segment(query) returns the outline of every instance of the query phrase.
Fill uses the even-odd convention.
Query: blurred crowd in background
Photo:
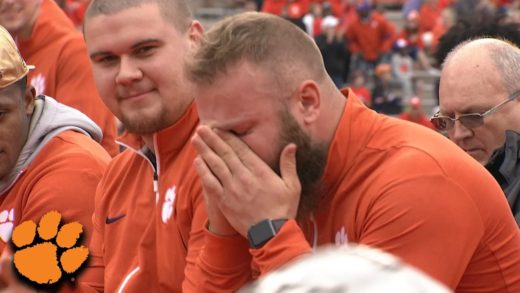
[[[66,13],[73,22],[76,27],[81,28],[85,12],[87,7],[91,0],[55,0],[58,4]]]
[[[233,5],[243,10],[256,10],[275,14],[290,20],[314,38],[322,53],[327,71],[338,87],[350,86],[368,106],[381,113],[400,117],[432,127],[428,119],[436,110],[438,102],[438,88],[439,68],[447,52],[438,48],[440,38],[458,22],[473,21],[477,19],[516,23],[520,22],[519,1],[513,0],[229,0],[225,2],[214,0],[203,0],[201,6]],[[83,13],[91,0],[56,0],[80,30],[83,19]],[[429,102],[426,110],[422,109],[425,98]]]

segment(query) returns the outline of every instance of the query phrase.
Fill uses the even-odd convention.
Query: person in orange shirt
[[[2,74],[0,78],[0,249],[2,253],[0,279],[0,289],[15,292],[19,285],[10,282],[9,276],[12,268],[12,260],[3,256],[10,254],[10,240],[13,229],[19,224],[29,220],[38,223],[42,215],[54,210],[60,212],[65,221],[77,221],[83,225],[83,239],[87,245],[92,231],[91,219],[94,208],[94,197],[96,188],[110,160],[110,156],[99,144],[102,134],[98,126],[86,116],[77,110],[66,106],[47,96],[35,96],[35,89],[26,83],[29,68],[19,54],[14,41],[4,28],[0,26],[0,49]]]
[[[44,94],[54,97],[60,102],[77,109],[84,113],[102,128],[103,133],[102,146],[113,156],[119,153],[119,149],[115,141],[116,129],[114,117],[102,102],[97,91],[83,38],[65,14],[53,0],[5,0],[0,2],[0,23],[9,31],[16,41],[23,58],[30,64],[34,64],[37,68],[29,74],[30,84],[35,88],[37,95]]]
[[[261,11],[268,13],[274,14],[280,16],[282,15],[283,11],[288,9],[292,6],[291,10],[298,11],[294,13],[301,17],[306,14],[309,10],[309,0],[265,0],[262,7]]]
[[[439,4],[439,0],[426,0],[421,6],[419,13],[419,24],[420,22],[419,28],[421,33],[433,30],[437,22],[441,15],[442,10]]]
[[[207,218],[203,202],[201,185],[192,163],[197,153],[189,141],[199,121],[197,111],[193,99],[193,88],[186,78],[183,69],[184,65],[198,46],[203,30],[202,25],[193,18],[186,0],[154,1],[94,0],[87,10],[84,25],[85,38],[99,92],[108,107],[129,131],[123,142],[128,148],[111,162],[96,192],[96,201],[93,223],[94,229],[91,244],[91,262],[80,281],[78,291],[133,292],[180,292],[191,280],[186,280],[183,286],[184,273],[194,269],[195,259],[203,243],[203,224]]]
[[[430,61],[424,52],[430,49],[431,44],[424,41],[433,33],[429,32],[425,33],[420,28],[420,17],[416,10],[410,12],[406,18],[404,26],[397,36],[394,43],[394,50],[397,49],[397,54],[404,49],[399,47],[404,44],[403,41],[406,43],[405,50],[407,53],[413,60],[418,69],[427,70],[431,68]],[[392,54],[394,58],[396,54]]]
[[[399,118],[405,120],[416,123],[422,125],[431,129],[435,129],[433,125],[430,121],[426,116],[422,108],[421,98],[417,97],[412,97],[409,103],[409,107],[408,111],[404,112],[399,115]]]
[[[389,53],[395,38],[395,28],[383,15],[373,10],[370,1],[361,1],[357,6],[358,17],[349,26],[346,32],[346,36],[348,41],[351,53],[353,54],[354,70],[363,70],[361,71],[373,70],[377,64],[382,63],[389,62]]]
[[[430,46],[431,47],[430,52],[436,52],[436,48],[438,44],[441,37],[451,28],[457,23],[457,14],[454,6],[448,6],[442,10],[441,16],[437,21],[432,31],[432,38]]]
[[[441,135],[422,126],[379,114],[369,109],[348,89],[339,91],[327,75],[318,48],[307,35],[280,18],[260,13],[248,13],[228,18],[215,25],[208,32],[188,69],[190,79],[197,84],[196,97],[201,123],[192,140],[199,154],[194,163],[203,185],[209,220],[205,234],[205,244],[197,261],[198,270],[192,272],[201,292],[233,292],[258,275],[263,275],[323,245],[357,243],[375,247],[395,255],[457,292],[520,292],[520,234],[499,185],[482,166]],[[216,48],[224,54],[215,55]]]
[[[403,27],[397,36],[396,42],[400,39],[406,40],[409,45],[417,49],[421,48],[421,50],[424,46],[422,42],[422,32],[420,29],[420,18],[418,13],[414,10],[408,14],[405,20]]]
[[[352,85],[351,83],[350,87],[351,89],[356,95],[367,107],[371,107],[372,103],[372,96],[370,91],[367,87],[364,73],[360,71],[357,71],[353,73]]]

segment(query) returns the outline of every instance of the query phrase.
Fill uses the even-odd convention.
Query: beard
[[[314,211],[319,203],[320,197],[320,181],[325,168],[328,151],[328,147],[322,143],[313,143],[311,137],[303,130],[285,105],[279,115],[282,126],[281,127],[279,143],[277,152],[278,156],[278,163],[271,167],[280,177],[279,159],[282,151],[289,143],[293,143],[297,145],[296,160],[297,173],[301,184],[301,192],[298,210],[297,220],[303,220],[313,211]]]
[[[167,113],[164,109],[154,115],[150,113],[133,113],[125,115],[125,113],[122,114],[120,118],[121,122],[128,131],[135,134],[142,135],[151,134],[159,131],[167,127],[171,124],[167,118],[168,117]]]

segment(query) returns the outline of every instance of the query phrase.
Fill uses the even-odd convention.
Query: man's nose
[[[119,70],[116,77],[116,83],[126,85],[141,79],[144,76],[141,70],[129,57],[123,56],[120,60]]]
[[[461,141],[473,135],[473,130],[465,126],[458,120],[456,120],[452,128],[448,133],[449,138],[456,143]]]

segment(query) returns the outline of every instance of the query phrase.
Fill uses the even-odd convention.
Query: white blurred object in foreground
[[[251,285],[241,289],[240,293],[303,292],[328,292],[332,293],[347,292],[351,293],[378,292],[423,293],[444,293],[453,292],[441,284],[418,270],[408,265],[391,255],[376,249],[361,245],[352,245],[348,246],[319,248],[315,254],[303,257],[267,275]]]

